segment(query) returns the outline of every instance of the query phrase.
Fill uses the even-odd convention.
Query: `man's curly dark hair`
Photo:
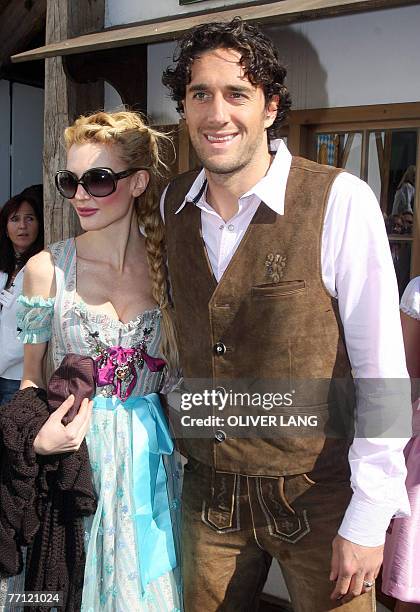
[[[240,62],[244,69],[245,74],[253,85],[262,87],[267,105],[274,95],[279,95],[279,104],[276,118],[273,124],[269,129],[269,136],[274,137],[278,128],[284,120],[291,106],[291,97],[285,84],[286,70],[279,60],[277,51],[270,39],[257,28],[244,21],[239,16],[228,22],[217,22],[202,24],[192,29],[181,38],[175,51],[173,59],[175,66],[167,68],[163,73],[162,82],[171,92],[171,98],[176,102],[178,112],[182,113],[187,84],[191,81],[191,70],[194,60],[204,52],[221,48],[232,49],[241,54]]]

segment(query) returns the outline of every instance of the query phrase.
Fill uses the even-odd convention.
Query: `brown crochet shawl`
[[[80,609],[85,557],[83,517],[93,514],[97,508],[92,482],[89,459],[85,440],[77,452],[45,456],[36,455],[33,448],[33,441],[50,414],[45,390],[32,387],[17,392],[11,401],[0,407],[0,575],[4,577],[16,575],[22,571],[23,567],[21,546],[28,546],[25,583],[25,591],[62,591],[64,598],[64,611],[74,612]],[[39,610],[50,609],[41,606]]]

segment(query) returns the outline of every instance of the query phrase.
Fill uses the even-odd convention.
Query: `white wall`
[[[21,191],[26,187],[33,184],[42,182],[43,115],[43,90],[37,88],[15,83],[10,84],[8,80],[0,80],[0,206],[4,204],[11,196]]]
[[[0,207],[10,198],[10,190],[9,186],[10,180],[10,106],[9,81],[4,80],[0,80]]]
[[[176,44],[172,42],[148,45],[148,78],[147,105],[148,113],[154,123],[159,125],[175,123],[178,123],[180,117],[175,109],[175,104],[169,97],[168,90],[161,84],[162,72],[167,66],[172,63],[172,57]]]
[[[44,94],[42,89],[16,83],[12,87],[12,194],[16,194],[28,186],[37,183],[42,183],[42,160],[43,138],[43,116]]]
[[[237,4],[246,4],[246,0],[209,0],[188,5],[180,6],[178,0],[155,0],[155,2],[148,2],[145,0],[106,0],[105,9],[105,26],[111,26],[166,17],[171,17],[187,13],[216,8],[231,7]]]
[[[307,22],[286,28],[271,28],[267,30],[273,37],[289,68],[289,82],[294,95],[296,108],[332,107],[415,101],[420,101],[420,72],[418,56],[418,34],[420,26],[420,6],[416,5]]]
[[[298,109],[420,101],[420,66],[418,56],[418,34],[420,27],[420,5],[410,6],[306,22],[286,27],[271,27],[265,29],[275,41],[289,72],[288,81],[293,97],[293,108]],[[154,120],[163,123],[172,123],[177,117],[174,107],[160,81],[162,69],[170,62],[175,43],[149,44],[148,59],[148,109]]]
[[[115,111],[123,108],[122,101],[121,97],[117,91],[112,85],[105,81],[104,86],[104,109],[108,112]]]

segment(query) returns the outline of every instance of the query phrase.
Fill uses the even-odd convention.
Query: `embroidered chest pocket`
[[[306,282],[303,280],[294,280],[292,281],[288,281],[259,285],[251,287],[251,297],[255,299],[287,298],[287,297],[306,293]]]

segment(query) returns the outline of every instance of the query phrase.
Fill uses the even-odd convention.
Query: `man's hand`
[[[66,426],[62,425],[62,420],[74,403],[74,395],[70,395],[49,417],[40,430],[34,441],[34,449],[37,454],[47,455],[61,453],[70,452],[78,450],[85,436],[89,426],[93,403],[87,399],[83,400],[77,414],[71,423]]]
[[[379,572],[383,558],[383,546],[371,547],[364,546],[353,543],[337,535],[334,539],[332,545],[332,555],[330,581],[336,581],[335,587],[331,595],[331,599],[336,600],[341,600],[344,604],[360,594],[368,591],[371,588],[364,586],[363,582],[365,581],[373,583]]]

